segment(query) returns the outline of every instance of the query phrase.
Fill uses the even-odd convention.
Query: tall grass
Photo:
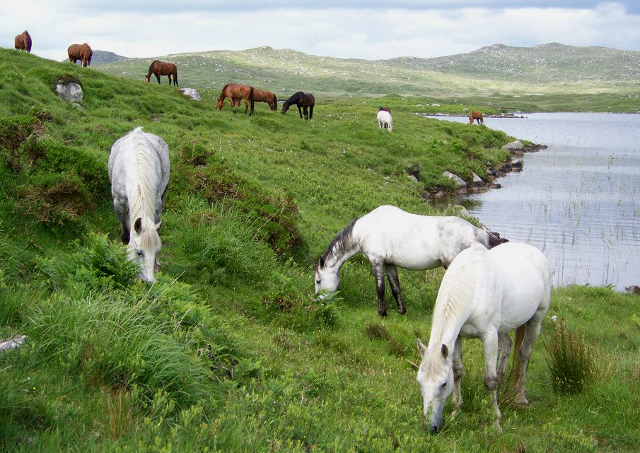
[[[586,343],[584,336],[571,331],[564,320],[553,327],[551,334],[544,343],[548,367],[551,375],[552,388],[559,393],[567,395],[581,393],[593,379],[595,363],[591,347]]]

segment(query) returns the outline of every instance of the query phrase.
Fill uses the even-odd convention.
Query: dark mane
[[[298,91],[300,92],[297,92],[288,99],[285,103],[287,105],[295,104],[299,102],[300,102],[301,98],[304,94],[302,91]]]
[[[321,267],[324,265],[325,260],[331,256],[336,254],[345,252],[345,244],[351,243],[353,228],[356,222],[361,217],[357,217],[351,222],[333,238],[328,247],[320,259]]]

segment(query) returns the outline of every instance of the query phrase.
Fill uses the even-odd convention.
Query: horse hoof
[[[401,315],[407,314],[406,313],[406,309],[407,308],[403,307],[398,310]]]
[[[387,315],[387,311],[386,310],[382,312],[380,310],[379,312],[379,316],[384,317],[388,316]]]

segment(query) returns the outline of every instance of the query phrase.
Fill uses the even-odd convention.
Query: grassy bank
[[[601,288],[558,288],[531,363],[528,388],[531,407],[521,410],[510,407],[508,394],[503,395],[503,435],[492,431],[492,410],[481,379],[482,356],[479,344],[469,342],[465,348],[464,410],[453,420],[448,416],[442,434],[430,437],[421,427],[421,401],[412,363],[418,360],[415,337],[425,340],[442,270],[400,273],[409,314],[378,318],[369,264],[362,257],[352,260],[342,269],[343,285],[340,297],[324,305],[313,301],[313,265],[335,233],[354,217],[387,202],[423,214],[440,213],[421,199],[423,192],[451,184],[440,175],[447,169],[469,180],[472,171],[485,177],[488,164],[498,166],[507,156],[498,148],[510,138],[489,129],[422,118],[412,113],[435,102],[429,98],[354,99],[318,103],[312,122],[303,122],[292,109],[285,117],[259,104],[254,117],[214,109],[215,94],[203,89],[203,102],[194,102],[167,86],[124,79],[7,50],[0,51],[0,339],[20,333],[28,336],[26,347],[0,356],[0,451],[166,452],[183,451],[447,451],[588,451],[634,451],[640,442],[638,407],[640,330],[631,319],[640,312],[637,296],[623,295]],[[137,282],[117,240],[119,229],[112,207],[105,167],[112,142],[139,124],[163,138],[170,146],[172,171],[163,217],[161,271],[154,287]],[[542,345],[551,330],[551,315],[566,321],[570,328],[584,333],[596,359],[593,381],[582,394],[566,397],[553,392]],[[53,85],[59,78],[79,81],[85,93],[81,110],[57,98]],[[374,115],[382,102],[394,110],[394,133],[378,131]],[[461,106],[439,106],[453,113]]]

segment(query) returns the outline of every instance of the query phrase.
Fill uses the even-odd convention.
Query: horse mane
[[[437,360],[441,355],[442,339],[447,328],[464,314],[464,310],[473,302],[479,278],[484,278],[483,270],[485,266],[484,260],[486,249],[473,249],[462,252],[464,260],[461,265],[453,266],[448,269],[442,281],[433,311],[432,326],[428,349],[421,367],[430,375],[441,370],[443,360]],[[453,353],[452,349],[449,353]]]
[[[149,148],[147,141],[142,134],[142,127],[137,127],[131,132],[133,143],[135,150],[135,173],[136,177],[135,186],[132,191],[128,194],[129,200],[129,217],[134,220],[138,218],[142,218],[144,222],[151,221],[151,225],[144,229],[141,238],[142,245],[146,244],[151,245],[159,239],[157,234],[144,234],[144,232],[155,232],[155,188],[159,182],[157,180],[158,174],[154,171],[153,158],[155,150]]]
[[[225,92],[228,86],[232,84],[229,83],[225,85],[224,84],[223,90],[222,88],[221,94],[219,98],[219,100],[222,100],[225,96]]]
[[[287,106],[298,102],[300,101],[300,98],[305,94],[301,91],[297,92],[288,99],[285,103]]]
[[[347,250],[347,246],[351,243],[353,230],[355,224],[360,217],[357,217],[352,221],[335,236],[330,243],[320,260],[324,262],[330,257],[340,254],[344,254]]]

